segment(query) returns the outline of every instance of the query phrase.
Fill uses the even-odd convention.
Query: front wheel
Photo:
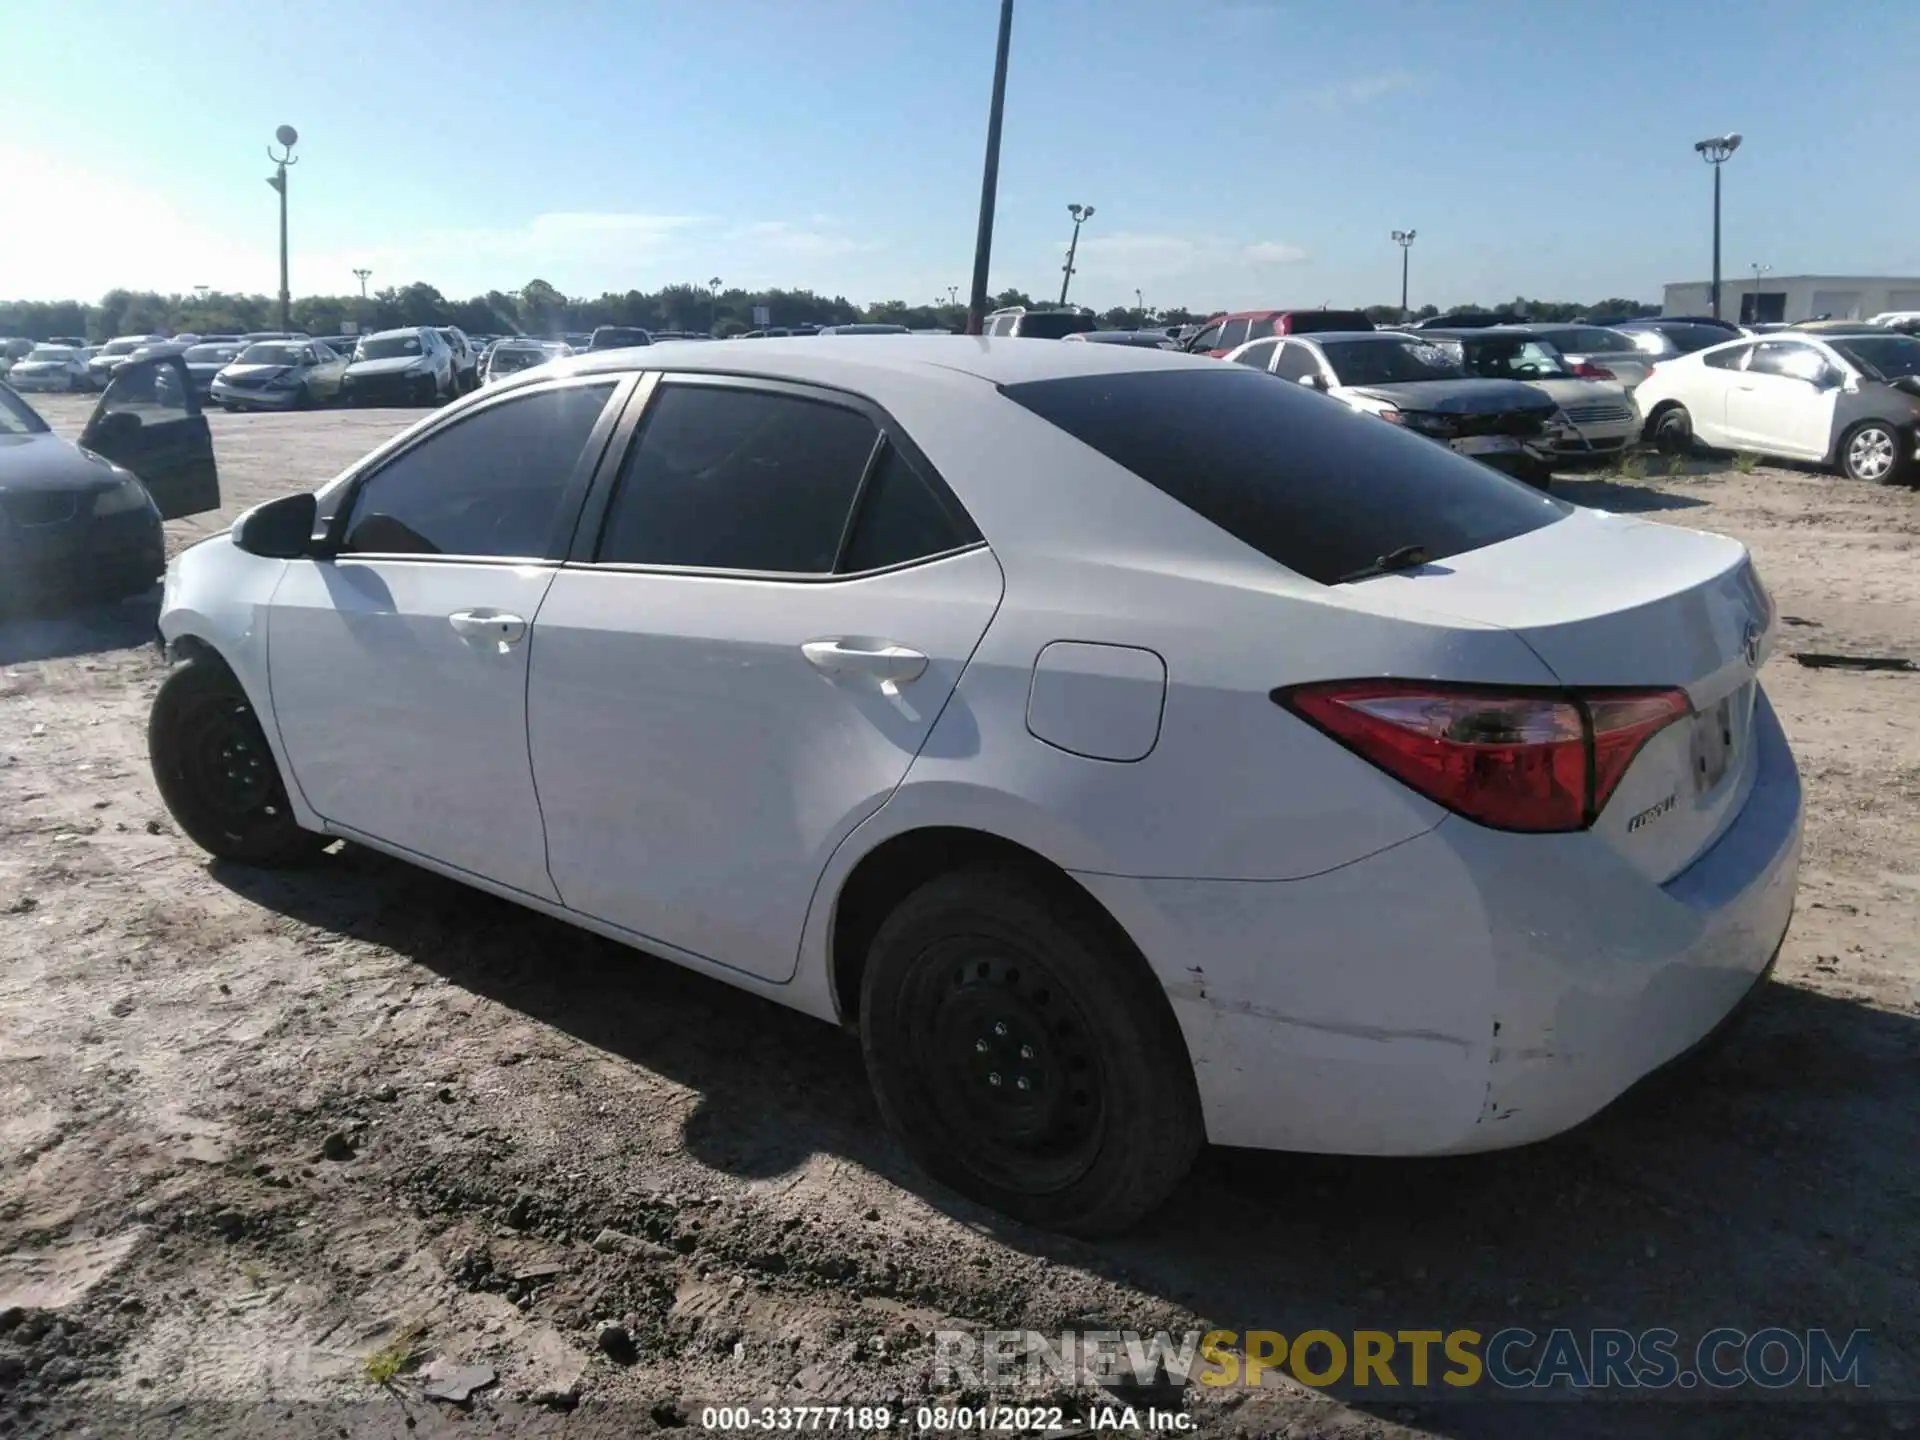
[[[983,869],[937,877],[908,896],[882,924],[872,943],[862,987],[861,1032],[868,1072],[884,1119],[913,1160],[937,1181],[1019,1220],[1047,1229],[1089,1236],[1121,1231],[1161,1205],[1190,1168],[1204,1135],[1191,1061],[1160,984],[1136,953],[1085,910],[1016,873]]]
[[[1673,458],[1684,458],[1692,455],[1694,450],[1694,437],[1689,413],[1682,406],[1675,406],[1661,413],[1654,426],[1652,439],[1656,449],[1661,455]]]
[[[1906,467],[1903,463],[1901,433],[1897,427],[1882,420],[1867,420],[1851,428],[1842,439],[1839,449],[1840,468],[1849,479],[1880,484],[1895,484],[1903,478]]]
[[[287,866],[307,859],[329,844],[328,837],[301,829],[295,822],[277,764],[246,693],[229,670],[216,659],[198,655],[174,667],[160,687],[150,715],[148,733],[150,761],[163,801],[182,830],[202,849],[219,858],[260,866]]]

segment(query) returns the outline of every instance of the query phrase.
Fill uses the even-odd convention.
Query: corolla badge
[[[1758,623],[1750,619],[1746,624],[1743,635],[1743,649],[1745,658],[1750,668],[1757,668],[1760,662],[1760,652],[1764,631]]]

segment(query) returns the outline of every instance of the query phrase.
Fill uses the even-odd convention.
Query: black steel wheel
[[[1085,1236],[1122,1230],[1158,1206],[1186,1173],[1203,1137],[1192,1067],[1163,990],[1139,956],[1082,904],[1012,871],[972,870],[936,878],[903,900],[875,935],[863,980],[861,1024],[868,1069],[884,1117],[921,1168],[955,1190],[1031,1224]]]
[[[1652,439],[1655,447],[1660,454],[1672,458],[1682,458],[1693,454],[1695,446],[1691,417],[1684,407],[1676,405],[1662,413],[1654,420]]]
[[[148,734],[150,759],[163,800],[183,831],[206,851],[220,858],[267,866],[294,864],[325,848],[327,837],[300,829],[294,818],[275,760],[247,695],[228,669],[212,657],[196,656],[175,667],[163,682],[150,715]]]

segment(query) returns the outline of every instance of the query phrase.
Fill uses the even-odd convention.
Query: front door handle
[[[927,669],[928,657],[919,651],[887,641],[872,641],[843,636],[806,642],[801,645],[802,655],[814,668],[832,676],[861,675],[889,685],[901,685],[917,679]]]
[[[492,641],[503,652],[524,638],[528,625],[523,617],[489,609],[456,611],[448,616],[449,623],[456,634],[467,640]]]

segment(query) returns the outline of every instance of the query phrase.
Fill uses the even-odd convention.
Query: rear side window
[[[846,572],[859,572],[897,565],[951,551],[980,540],[978,532],[949,498],[936,493],[896,448],[889,444],[882,452],[867,481],[840,569]]]
[[[1235,348],[1246,341],[1252,321],[1245,318],[1226,321],[1216,348],[1229,349]]]
[[[1355,311],[1319,310],[1292,312],[1285,317],[1283,322],[1287,333],[1294,334],[1370,331],[1376,328],[1364,312]]]
[[[394,553],[505,558],[540,558],[556,553],[574,517],[567,501],[581,456],[614,387],[610,383],[545,390],[486,407],[427,436],[373,473],[353,498],[343,548],[350,553]]]
[[[1754,347],[1750,345],[1732,345],[1720,350],[1705,354],[1701,358],[1703,364],[1715,368],[1734,370],[1740,369],[1746,357],[1750,354]]]
[[[1028,312],[1019,319],[1018,331],[1023,337],[1058,339],[1070,334],[1091,331],[1097,327],[1091,316],[1065,311],[1047,311],[1043,312]]]
[[[1256,369],[1266,369],[1272,361],[1280,342],[1272,339],[1268,339],[1251,343],[1237,351],[1234,358],[1237,363]]]
[[[873,422],[857,411],[792,395],[734,387],[665,384],[653,399],[640,435],[626,456],[596,557],[600,562],[792,573],[827,573],[833,569],[846,525],[879,434]]]
[[[1211,371],[1167,370],[1064,378],[1003,387],[1003,394],[1077,438],[1271,559],[1320,584],[1335,584],[1402,546],[1421,545],[1435,561],[1528,533],[1570,514],[1570,507],[1432,442],[1299,386],[1276,384],[1267,376],[1234,365]]]
[[[1688,324],[1655,327],[1664,334],[1681,353],[1689,353],[1733,339],[1733,333],[1715,326]]]

